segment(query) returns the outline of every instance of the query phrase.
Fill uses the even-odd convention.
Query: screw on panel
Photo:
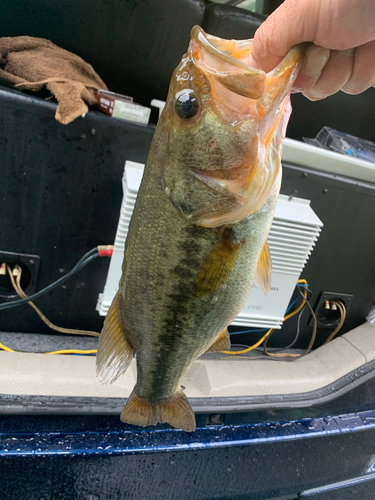
[[[299,191],[295,190],[289,195],[288,200],[289,201],[291,201],[292,200],[294,196],[298,194],[298,192]]]

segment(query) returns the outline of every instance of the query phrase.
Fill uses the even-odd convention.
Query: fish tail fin
[[[96,359],[96,375],[101,384],[106,385],[112,384],[118,377],[124,373],[131,363],[134,352],[126,338],[124,327],[121,319],[118,300],[118,295],[116,295],[108,312],[100,336]]]
[[[121,422],[142,426],[156,425],[158,423],[162,423],[166,422],[176,428],[182,429],[187,432],[191,432],[195,430],[196,426],[194,413],[186,396],[181,390],[172,398],[156,403],[149,402],[145,398],[141,397],[133,390],[121,414]]]

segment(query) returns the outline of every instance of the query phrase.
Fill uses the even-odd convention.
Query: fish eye
[[[175,104],[175,108],[177,113],[181,118],[186,120],[192,118],[198,112],[199,106],[198,100],[194,94],[194,93],[186,91],[180,94],[177,98]]]

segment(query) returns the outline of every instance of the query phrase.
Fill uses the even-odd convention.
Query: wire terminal
[[[6,263],[1,263],[0,268],[0,275],[6,275],[7,271],[7,268]]]
[[[113,253],[114,246],[112,245],[98,245],[97,248],[98,252],[100,257],[111,257]]]
[[[12,271],[12,275],[15,277],[17,277],[20,273],[22,271],[20,266],[17,264],[16,264]]]

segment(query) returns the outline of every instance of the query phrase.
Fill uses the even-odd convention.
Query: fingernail
[[[319,76],[326,64],[329,58],[330,54],[330,50],[323,47],[315,46],[313,45],[308,48],[305,56],[301,72],[310,77],[315,77]]]
[[[311,90],[305,91],[307,92],[302,92],[305,97],[312,101],[315,101],[324,99],[329,96],[328,95],[328,94],[324,92],[315,91],[310,89]]]
[[[350,48],[345,50],[335,51],[336,55],[341,56],[351,57],[353,56],[355,52],[355,48]]]

